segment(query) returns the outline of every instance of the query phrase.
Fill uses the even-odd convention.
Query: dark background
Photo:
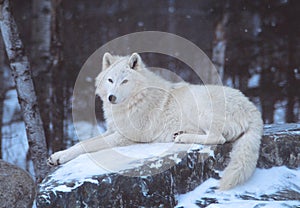
[[[166,1],[156,0],[139,1],[135,0],[112,1],[108,0],[70,0],[64,1],[54,0],[57,6],[55,14],[57,23],[54,32],[56,36],[52,43],[59,57],[55,68],[50,68],[34,77],[36,88],[42,89],[50,88],[50,95],[43,98],[39,97],[49,152],[61,150],[75,142],[70,133],[72,119],[71,110],[72,92],[76,78],[83,64],[94,51],[110,40],[129,33],[141,31],[163,31],[173,33],[192,41],[211,58],[213,50],[216,26],[226,15],[229,19],[224,26],[226,43],[224,84],[239,89],[253,101],[261,111],[266,124],[273,123],[300,122],[300,116],[300,1],[294,0],[249,0],[241,1],[229,0],[225,1],[217,0],[194,0],[180,1],[170,0]],[[32,65],[32,70],[34,74],[36,60],[31,56],[34,52],[32,48],[35,38],[32,34],[32,23],[35,17],[33,13],[34,1],[12,0],[12,9],[19,28],[20,35]],[[164,56],[153,54],[146,57],[146,63],[151,66],[157,66],[167,68],[182,76],[184,80],[194,83],[198,82],[194,74],[188,72],[187,66],[182,63]],[[1,118],[3,114],[3,103],[8,96],[7,92],[13,89],[13,83],[9,78],[8,60],[4,59],[1,68],[3,81],[0,85],[0,98]],[[17,110],[5,123],[0,122],[0,126],[8,126],[21,120],[20,112]],[[15,136],[2,133],[0,140],[8,139],[13,140]],[[100,109],[101,103],[97,101],[96,106]],[[101,120],[101,110],[97,111]],[[83,101],[82,108],[86,107]]]

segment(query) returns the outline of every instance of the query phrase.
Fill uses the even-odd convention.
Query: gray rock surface
[[[32,204],[35,198],[35,183],[32,178],[28,173],[14,165],[8,163],[0,159],[0,207],[7,208],[25,208],[32,207]]]
[[[299,167],[300,161],[300,124],[284,124],[280,125],[269,125],[265,126],[264,131],[260,153],[260,157],[257,166],[261,168],[269,168],[275,166],[286,166],[290,168],[295,168]]]
[[[110,151],[103,151],[87,156],[83,155],[55,170],[43,181],[39,188],[37,198],[37,207],[63,207],[67,208],[86,207],[173,207],[177,204],[175,195],[186,193],[194,189],[200,184],[210,177],[219,178],[218,171],[225,168],[229,160],[229,153],[231,149],[231,144],[226,144],[207,147],[200,145],[187,149],[174,148],[170,151],[166,151],[158,156],[149,157],[129,160],[121,157],[109,162],[118,164],[115,166],[105,166],[101,165],[101,161],[107,161],[113,153]],[[265,133],[262,140],[261,150],[258,163],[258,167],[263,168],[267,168],[284,165],[290,168],[297,168],[300,164],[300,124],[286,124],[284,125],[271,125],[265,127]],[[99,169],[94,168],[88,168],[93,164],[88,161],[92,159]],[[145,144],[148,149],[154,144]],[[300,193],[296,193],[297,198]],[[158,171],[160,169],[165,171]]]

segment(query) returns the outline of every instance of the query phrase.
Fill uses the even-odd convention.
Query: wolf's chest
[[[168,109],[156,108],[141,108],[141,107],[133,110],[127,109],[115,111],[112,109],[107,112],[107,119],[108,127],[118,132],[125,137],[136,142],[146,142],[165,141],[170,140],[171,135],[177,130],[180,125],[180,118],[172,111]]]

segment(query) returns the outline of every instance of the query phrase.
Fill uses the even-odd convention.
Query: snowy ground
[[[17,99],[17,94],[15,90],[9,90],[6,94],[6,98],[4,102],[3,117],[2,138],[2,146],[3,160],[7,161],[20,167],[23,169],[27,170],[34,175],[33,166],[31,162],[27,162],[26,157],[28,149],[28,143],[26,137],[26,132],[24,122],[21,121],[13,122],[14,118],[16,114],[20,109]]]
[[[300,207],[300,169],[292,170],[282,166],[283,167],[274,167],[270,169],[257,169],[251,179],[243,185],[237,187],[231,190],[222,192],[217,191],[214,187],[218,186],[218,181],[214,179],[210,179],[206,181],[198,187],[195,190],[185,194],[177,196],[178,203],[177,208],[181,207],[190,208],[208,207],[211,208],[226,208],[230,207],[241,208],[254,208],[262,207],[266,208],[293,207]],[[289,198],[297,197],[298,200],[283,200]]]
[[[4,102],[3,116],[2,123],[3,121],[2,132],[2,150],[2,156],[4,160],[21,168],[28,171],[31,175],[35,176],[34,175],[33,165],[31,160],[27,160],[28,144],[26,133],[25,125],[23,121],[20,121],[21,119],[20,107],[18,101],[17,94],[16,90],[9,90],[6,94]],[[100,123],[96,128],[90,124],[86,122],[79,122],[77,126],[79,126],[76,133],[73,124],[68,124],[68,138],[73,138],[73,141],[78,141],[83,139],[90,138],[96,135],[100,132],[104,132],[104,124]],[[73,143],[70,140],[69,143]],[[68,145],[71,146],[71,144]]]

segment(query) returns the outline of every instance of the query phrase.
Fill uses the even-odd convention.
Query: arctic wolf
[[[229,189],[246,181],[252,174],[256,167],[263,128],[263,124],[260,113],[252,103],[239,91],[228,87],[208,85],[192,85],[186,82],[172,83],[151,72],[144,64],[139,54],[134,53],[130,56],[113,56],[106,52],[103,57],[102,72],[96,77],[96,94],[100,96],[103,101],[103,109],[107,125],[107,130],[103,135],[81,142],[66,150],[55,153],[48,160],[49,165],[57,165],[65,163],[83,153],[96,151],[117,146],[123,146],[138,143],[161,142],[194,143],[208,145],[223,144],[227,142],[234,142],[230,163],[224,171],[220,184],[220,190]]]

